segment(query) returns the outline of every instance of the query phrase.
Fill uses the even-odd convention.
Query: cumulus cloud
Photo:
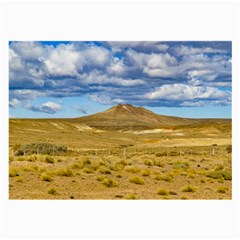
[[[18,99],[14,98],[9,101],[9,106],[13,108],[15,108],[19,105],[20,101]]]
[[[46,102],[39,106],[35,106],[31,105],[26,106],[26,108],[35,112],[41,112],[49,114],[53,114],[58,112],[62,110],[61,106],[59,104],[52,102]]]
[[[198,106],[210,104],[222,105],[224,101],[231,105],[231,83],[232,77],[231,42],[138,42],[69,42],[50,45],[39,42],[11,42],[9,46],[9,79],[10,97],[9,104],[11,108],[22,106],[21,101],[30,102],[37,98],[46,97],[60,98],[86,95],[93,101],[103,104],[128,103],[147,106]],[[29,104],[31,111],[54,112],[54,107],[48,106],[34,106]]]
[[[173,84],[171,85],[164,85],[158,88],[157,88],[151,92],[146,94],[145,97],[151,99],[157,99],[174,100],[181,101],[199,99],[220,99],[229,97],[230,93],[230,92],[226,91],[222,91],[216,88],[212,87],[192,86],[187,85],[183,84]]]

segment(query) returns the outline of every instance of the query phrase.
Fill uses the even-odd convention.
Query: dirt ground
[[[231,132],[209,127],[195,128],[182,128],[174,130],[160,129],[145,132],[141,131],[93,131],[89,128],[81,129],[74,131],[61,125],[54,129],[53,125],[48,129],[42,129],[38,127],[37,131],[33,131],[34,127],[30,126],[28,130],[22,130],[21,125],[10,129],[9,186],[9,199],[126,199],[183,199],[232,199],[232,177],[231,162],[232,156],[229,147],[231,143]],[[34,142],[43,142],[67,145],[71,151],[67,154],[63,155],[54,154],[50,156],[39,154],[35,154],[27,156],[14,156],[14,146]]]

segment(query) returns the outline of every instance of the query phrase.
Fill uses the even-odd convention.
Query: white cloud
[[[36,90],[23,89],[21,90],[14,90],[10,92],[11,94],[19,99],[32,99],[36,98],[40,96],[44,96],[45,94],[46,93],[42,93]]]
[[[41,112],[49,114],[52,114],[57,113],[57,112],[62,110],[61,105],[57,104],[58,103],[50,102],[51,101],[41,104],[43,105],[37,106],[27,105],[26,108],[33,111],[37,112]]]
[[[204,53],[224,53],[227,51],[220,49],[216,49],[209,47],[198,48],[194,47],[185,46],[181,45],[182,46],[178,46],[173,49],[176,55],[180,56],[187,55],[195,55],[201,53],[201,54]]]
[[[14,98],[9,101],[9,106],[13,108],[15,108],[19,105],[20,101],[18,99]]]
[[[212,87],[192,86],[181,84],[174,84],[170,85],[164,85],[145,95],[146,98],[151,99],[155,99],[176,100],[182,101],[186,100],[201,99],[214,99],[225,98],[229,96],[231,94],[228,92],[219,90],[219,89]]]

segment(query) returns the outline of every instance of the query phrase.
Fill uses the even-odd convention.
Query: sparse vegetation
[[[44,181],[49,182],[53,181],[53,177],[46,173],[43,173],[41,176],[41,180]]]
[[[67,146],[51,144],[49,143],[39,142],[35,142],[37,143],[33,143],[21,145],[20,144],[19,148],[15,154],[17,156],[29,155],[36,154],[44,154],[51,155],[67,153],[68,149]]]
[[[228,188],[224,186],[220,186],[217,190],[218,193],[224,193],[222,194],[227,193],[225,192],[229,189]]]
[[[99,172],[99,173],[104,174],[111,174],[111,171],[105,167],[100,167]]]
[[[206,176],[213,179],[219,179],[223,178],[225,180],[232,180],[232,173],[230,169],[225,169],[227,170],[208,171],[210,172],[206,173]]]
[[[149,169],[145,169],[141,171],[142,176],[150,176],[151,172]]]
[[[144,164],[148,166],[153,166],[154,165],[153,162],[154,161],[152,161],[148,159],[144,161]]]
[[[132,166],[127,166],[126,168],[125,166],[125,171],[128,172],[132,173],[136,173],[140,172],[140,169],[136,167]]]
[[[144,185],[144,180],[138,177],[139,176],[133,176],[135,177],[131,177],[129,180],[130,182],[136,184],[140,185]]]
[[[48,194],[55,195],[57,195],[57,189],[55,188],[50,188],[47,190]]]
[[[46,156],[45,161],[48,163],[53,164],[55,162],[53,157],[49,156]]]
[[[93,174],[94,172],[95,171],[91,168],[87,167],[83,169],[83,172],[89,174]]]
[[[186,185],[188,186],[185,186],[181,189],[183,193],[184,192],[195,192],[196,190],[196,188],[190,185]]]
[[[139,198],[135,195],[137,194],[129,194],[125,196],[125,199],[131,200],[135,200]]]
[[[11,167],[9,169],[9,177],[15,177],[21,175],[19,173],[15,168]]]
[[[170,193],[166,190],[161,188],[161,189],[158,190],[157,194],[160,195],[165,196],[169,194]]]
[[[56,169],[55,175],[57,176],[66,177],[70,177],[74,175],[71,169],[69,168],[62,168],[57,170]]]
[[[90,127],[83,125],[76,120],[60,119],[35,119],[31,120],[16,119],[10,120],[9,177],[9,191],[10,199],[151,199],[232,199],[232,182],[231,141],[231,125],[207,122],[185,126],[163,127],[159,126],[155,129],[146,125],[143,130],[140,126],[129,126],[125,128],[116,125],[116,129],[109,131],[108,126]],[[43,143],[43,151],[37,154],[34,143]],[[57,146],[66,146],[67,151],[57,151]],[[49,194],[48,189],[54,189]],[[81,131],[77,131],[78,126]]]
[[[105,178],[102,182],[105,186],[110,187],[116,187],[118,185],[116,181],[112,179],[108,178]]]

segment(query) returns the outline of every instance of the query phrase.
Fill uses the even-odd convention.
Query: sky
[[[105,110],[117,104],[130,104],[143,107],[159,114],[183,117],[200,118],[231,118],[232,74],[232,57],[231,42],[227,41],[222,42],[218,41],[192,42],[181,41],[161,42],[146,41],[96,42],[70,41],[66,42],[60,41],[36,41],[32,42],[26,41],[10,41],[9,46],[9,117],[14,118],[68,118],[84,116]]]

